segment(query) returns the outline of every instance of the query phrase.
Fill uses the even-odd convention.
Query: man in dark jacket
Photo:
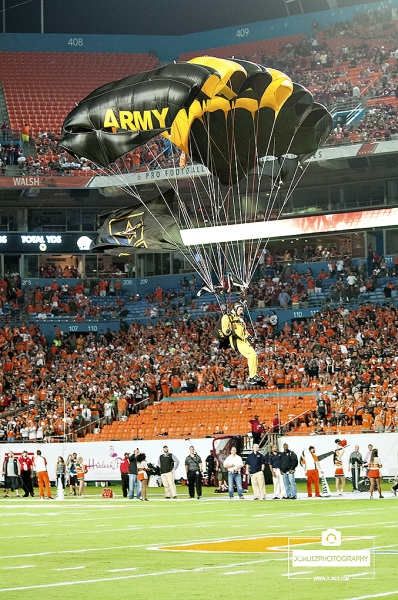
[[[214,455],[212,450],[210,450],[210,454],[207,456],[206,461],[207,476],[208,484],[209,488],[211,486],[212,478],[213,475],[216,476],[216,463]]]
[[[5,480],[5,497],[9,497],[9,491],[15,491],[17,497],[19,497],[19,493],[18,489],[19,485],[20,467],[18,460],[14,456],[13,452],[11,450],[4,462],[3,469],[3,473]]]
[[[296,454],[288,448],[288,444],[284,442],[283,447],[283,451],[281,455],[281,462],[280,471],[281,471],[286,492],[286,498],[291,499],[297,499],[297,489],[295,479],[295,470],[298,464],[298,460]]]

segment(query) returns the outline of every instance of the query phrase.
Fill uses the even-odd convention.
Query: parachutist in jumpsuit
[[[257,375],[258,363],[258,358],[256,352],[250,343],[253,339],[248,332],[246,326],[243,316],[244,308],[243,304],[235,301],[231,314],[227,314],[222,317],[221,325],[224,335],[229,336],[230,346],[244,356],[248,360],[249,376],[248,383],[253,385],[262,381],[262,378]]]

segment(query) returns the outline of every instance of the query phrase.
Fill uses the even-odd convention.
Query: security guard
[[[244,310],[244,305],[238,301],[234,303],[230,314],[225,314],[222,318],[221,324],[223,334],[229,337],[230,346],[244,356],[248,360],[249,374],[248,383],[254,385],[262,381],[262,378],[257,375],[258,363],[258,358],[256,352],[250,343],[255,339],[248,333],[243,316]]]

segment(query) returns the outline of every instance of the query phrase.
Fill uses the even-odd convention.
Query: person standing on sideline
[[[129,453],[125,453],[124,455],[124,459],[122,460],[120,464],[120,468],[122,484],[122,489],[123,497],[126,498],[128,497],[129,483],[129,465],[130,467],[129,458]]]
[[[380,498],[385,498],[382,494],[381,485],[381,475],[380,470],[382,467],[381,461],[378,455],[378,449],[373,449],[370,459],[369,464],[369,468],[368,475],[370,482],[370,498],[373,499],[373,494],[375,487],[375,483],[377,483],[377,490],[378,488]]]
[[[206,459],[206,465],[207,475],[208,487],[211,487],[212,478],[213,474],[215,479],[216,477],[216,464],[215,457],[214,457],[212,449],[211,449],[209,454],[207,458]]]
[[[349,469],[351,470],[353,491],[358,491],[358,484],[360,473],[360,469],[363,462],[361,453],[359,451],[359,445],[355,445],[355,451],[350,454],[349,461]]]
[[[141,453],[137,447],[133,454],[129,455],[128,459],[129,461],[129,499],[134,499],[134,491],[136,488],[136,496],[139,500],[141,496],[141,483],[137,479],[137,475],[138,473],[136,457]]]
[[[266,492],[264,475],[265,463],[265,457],[260,453],[258,444],[254,444],[252,453],[247,456],[245,465],[251,476],[251,482],[254,496],[254,500],[266,500]]]
[[[281,470],[281,461],[282,453],[278,450],[276,445],[272,445],[271,452],[269,455],[268,461],[273,478],[274,492],[274,499],[281,499],[285,497],[286,493],[283,481]]]
[[[236,447],[231,447],[231,454],[225,459],[224,466],[228,471],[228,490],[230,499],[234,498],[234,486],[236,483],[237,492],[240,500],[244,500],[242,487],[242,483],[241,470],[244,465],[241,457],[237,453]]]
[[[335,467],[335,479],[336,491],[338,495],[342,495],[344,490],[345,482],[346,481],[343,468],[342,459],[344,452],[344,448],[339,447],[334,451],[333,460]],[[340,484],[340,490],[339,487],[339,482]]]
[[[145,453],[141,453],[136,456],[138,474],[137,479],[141,484],[141,493],[140,500],[144,501],[148,501],[147,496],[147,488],[148,476],[147,472],[148,470],[148,466]]]
[[[289,450],[287,443],[283,443],[283,451],[281,457],[281,467],[280,469],[282,474],[283,482],[286,492],[286,497],[289,499],[297,499],[297,488],[295,480],[295,470],[298,464],[297,455],[291,450]]]
[[[254,445],[258,445],[260,443],[262,434],[264,433],[264,428],[262,424],[259,420],[259,415],[255,415],[254,418],[249,420],[252,430],[253,447],[254,449]]]
[[[371,457],[373,450],[373,446],[372,444],[368,444],[368,451],[365,455],[364,459],[364,463],[366,467],[366,475],[367,477],[370,469],[370,465],[369,467]],[[375,485],[374,490],[377,491],[377,483],[375,480]]]
[[[16,491],[16,497],[20,497],[18,489],[19,485],[19,477],[21,472],[20,465],[18,461],[15,457],[13,452],[9,451],[7,457],[4,462],[3,467],[3,474],[5,479],[4,483],[5,487],[5,493],[4,498],[9,498],[9,491]]]
[[[165,493],[165,498],[168,499],[172,498],[176,499],[177,495],[174,476],[175,471],[179,465],[179,460],[174,454],[170,453],[166,444],[163,448],[163,454],[160,455],[158,461],[158,465],[160,469],[162,483],[164,487]]]
[[[69,495],[76,495],[77,477],[76,465],[77,457],[77,453],[72,453],[74,454],[68,456],[66,464],[70,490]]]
[[[85,475],[87,471],[87,469],[85,465],[84,464],[83,459],[84,458],[80,457],[77,459],[76,466],[78,486],[78,498],[85,497],[84,491],[85,493]]]
[[[56,466],[57,488],[58,486],[58,482],[59,478],[61,480],[62,488],[65,489],[66,477],[66,465],[64,460],[62,456],[59,456],[58,459]]]
[[[197,493],[197,499],[200,499],[202,494],[202,468],[203,466],[201,457],[196,453],[194,447],[190,446],[189,450],[189,454],[185,460],[185,467],[188,481],[189,493],[190,498],[195,498],[195,486]]]
[[[303,465],[307,478],[307,487],[308,497],[312,497],[312,483],[314,483],[315,491],[315,497],[320,497],[319,486],[319,474],[324,472],[321,470],[318,458],[315,453],[315,449],[314,445],[309,447],[309,452],[304,455],[303,460]]]
[[[19,459],[20,471],[24,493],[24,497],[30,496],[34,497],[33,484],[33,461],[28,455],[28,453],[25,449]]]
[[[47,470],[47,461],[42,455],[40,450],[37,450],[36,456],[34,460],[34,469],[36,470],[38,479],[40,499],[44,499],[45,495],[44,488],[46,489],[47,497],[48,499],[52,499],[52,497],[49,478]]]

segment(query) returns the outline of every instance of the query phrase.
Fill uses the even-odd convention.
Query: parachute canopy
[[[133,206],[102,217],[93,249],[118,254],[129,254],[144,249],[155,251],[179,249],[199,273],[209,289],[214,291],[213,276],[222,287],[228,273],[247,287],[253,277],[264,247],[265,221],[278,219],[308,164],[308,160],[325,140],[332,129],[332,118],[325,107],[315,103],[311,93],[282,72],[242,60],[228,60],[211,57],[197,57],[188,62],[172,64],[109,83],[95,90],[78,104],[65,119],[60,146],[76,157],[89,159],[113,177],[110,185],[120,184],[137,202]],[[171,168],[167,177],[172,192],[164,194],[158,189],[160,196],[146,205],[139,190],[126,173],[128,169],[123,162],[125,154],[145,144],[160,134],[167,142],[173,168],[180,162],[180,169],[193,180],[187,185],[176,176],[176,169]],[[208,170],[202,177],[194,176],[184,164],[189,160],[205,165]],[[155,152],[152,166],[162,166]],[[217,236],[220,229],[228,229],[228,235]],[[174,157],[176,146],[185,154]],[[240,234],[236,234],[234,228],[239,227]]]
[[[300,85],[294,84],[284,73],[245,61],[220,59],[211,57],[199,57],[187,62],[172,64],[107,84],[95,90],[73,109],[63,123],[61,146],[76,157],[85,157],[103,168],[130,151],[144,144],[161,133],[194,160],[205,165],[225,185],[233,184],[247,175],[257,164],[260,157],[269,155],[279,157],[290,152],[302,158],[315,152],[321,140],[329,135],[333,121],[326,109],[314,103],[312,95]]]

